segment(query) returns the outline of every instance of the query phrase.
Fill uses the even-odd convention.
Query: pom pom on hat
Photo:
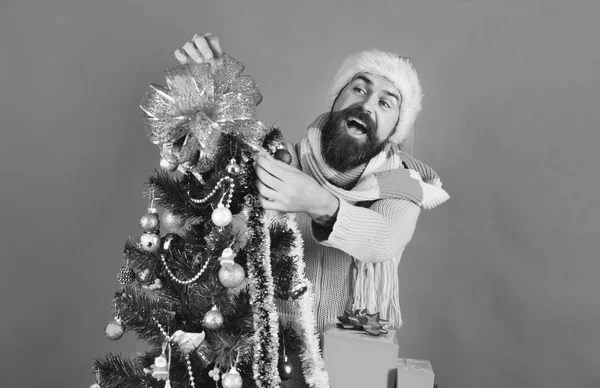
[[[361,52],[351,55],[346,58],[335,76],[330,93],[330,102],[332,107],[335,100],[344,87],[358,74],[367,73],[383,77],[389,81],[400,92],[402,99],[400,110],[400,119],[395,133],[391,139],[393,142],[400,143],[406,139],[413,127],[418,115],[421,110],[422,90],[416,70],[409,57],[401,57],[395,54],[374,49]]]

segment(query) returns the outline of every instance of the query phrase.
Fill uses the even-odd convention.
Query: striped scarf
[[[445,202],[450,197],[443,188],[439,177],[431,167],[402,151],[398,144],[388,143],[382,151],[367,163],[342,174],[327,165],[322,156],[321,149],[321,129],[328,117],[328,112],[317,118],[309,128],[306,136],[301,139],[298,152],[301,169],[338,198],[352,204],[364,201],[375,201],[380,199],[393,198],[408,200],[425,209],[431,209]],[[358,309],[366,308],[373,312],[377,311],[389,321],[390,326],[400,327],[402,322],[400,312],[398,278],[397,270],[402,252],[398,252],[397,257],[390,257],[388,261],[376,263],[367,263],[354,259],[358,270],[354,295],[353,308]]]

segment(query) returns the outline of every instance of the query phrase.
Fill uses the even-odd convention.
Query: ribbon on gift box
[[[388,321],[380,317],[380,313],[378,312],[371,315],[367,309],[358,309],[353,311],[349,310],[345,310],[343,316],[338,316],[339,323],[337,323],[337,327],[344,329],[361,331],[373,336],[385,335],[389,332],[383,327]]]

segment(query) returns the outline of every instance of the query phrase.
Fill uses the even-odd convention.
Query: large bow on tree
[[[262,101],[262,96],[251,76],[241,74],[244,69],[242,64],[224,53],[213,65],[209,63],[180,65],[165,71],[167,88],[151,83],[140,106],[144,113],[144,123],[148,140],[161,148],[161,156],[171,164],[202,173],[210,170],[217,150],[218,140],[222,133],[230,134],[242,138],[252,149],[258,149],[261,145],[268,128],[256,119],[256,106]]]

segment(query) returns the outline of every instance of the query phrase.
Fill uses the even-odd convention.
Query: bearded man
[[[402,324],[399,301],[398,266],[402,254],[413,235],[421,209],[435,207],[449,198],[435,172],[428,166],[402,151],[400,145],[410,133],[421,109],[422,91],[417,72],[409,59],[387,52],[372,50],[348,56],[335,76],[330,94],[331,110],[315,119],[298,145],[287,145],[292,157],[292,164],[288,165],[264,153],[257,155],[254,164],[258,178],[256,185],[265,209],[298,213],[297,219],[303,238],[307,277],[313,283],[316,303],[315,308],[318,332],[334,325],[345,309],[367,308],[371,312],[378,312],[389,321],[389,326],[397,328]],[[213,61],[222,55],[218,39],[213,34],[197,35],[174,53],[180,63]],[[295,319],[292,308],[280,305],[280,319]]]

